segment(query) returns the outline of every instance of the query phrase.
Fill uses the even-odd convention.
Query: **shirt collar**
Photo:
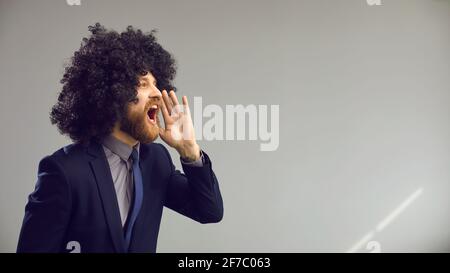
[[[128,161],[132,152],[133,148],[137,149],[138,155],[139,155],[140,144],[139,142],[133,147],[131,147],[118,139],[112,135],[109,135],[103,139],[102,144],[104,146],[123,160]]]

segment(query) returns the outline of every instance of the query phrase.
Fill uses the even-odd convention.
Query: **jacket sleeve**
[[[218,181],[212,169],[212,164],[207,154],[203,150],[204,164],[200,167],[182,164],[184,174],[175,168],[169,153],[165,147],[161,145],[170,162],[170,176],[169,178],[165,206],[200,223],[216,223],[221,221],[223,217],[223,203],[221,194],[219,188]]]
[[[28,202],[25,207],[25,213],[20,234],[17,248],[17,252],[60,252],[63,248],[62,244],[67,226],[69,221],[71,200],[69,188],[64,174],[59,166],[51,156],[45,158],[40,161],[38,169],[38,176],[35,190],[28,196]]]

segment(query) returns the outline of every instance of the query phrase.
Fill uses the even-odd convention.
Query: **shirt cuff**
[[[194,167],[203,167],[204,163],[204,157],[203,152],[204,151],[200,150],[200,155],[199,159],[198,159],[194,161],[190,161],[190,162],[183,160],[184,159],[180,157],[181,163],[184,165]]]

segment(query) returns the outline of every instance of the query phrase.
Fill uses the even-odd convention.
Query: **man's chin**
[[[146,131],[144,136],[137,139],[142,143],[144,144],[148,144],[154,142],[159,136],[159,128],[156,126],[150,126],[152,127],[146,129],[148,130]]]
[[[155,141],[159,136],[159,119],[156,124],[154,124],[145,119],[141,119],[141,120],[137,122],[133,122],[133,119],[129,119],[122,123],[126,125],[121,128],[121,129],[128,134],[141,143],[148,144]]]

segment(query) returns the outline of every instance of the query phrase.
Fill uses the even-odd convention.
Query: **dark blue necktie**
[[[125,232],[125,242],[127,251],[129,250],[133,228],[141,207],[143,199],[143,187],[142,176],[141,171],[139,165],[139,155],[136,149],[134,147],[131,155],[133,163],[132,169],[133,173],[134,183],[134,199],[133,208],[130,215],[128,215],[129,219],[128,219]]]

